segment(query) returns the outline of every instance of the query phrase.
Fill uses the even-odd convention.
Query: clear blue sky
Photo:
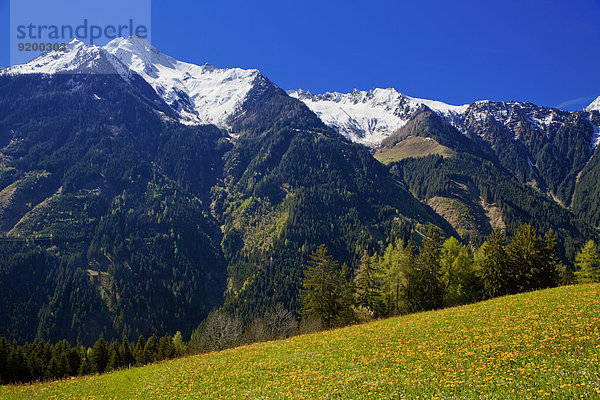
[[[541,105],[580,109],[600,94],[600,0],[478,0],[468,1],[428,0],[412,1],[372,0],[368,1],[336,0],[269,1],[265,0],[153,0],[152,5],[152,42],[159,50],[178,59],[195,63],[208,63],[222,67],[257,68],[284,89],[304,88],[317,93],[327,91],[348,91],[354,88],[393,87],[408,95],[445,101],[452,104],[462,104],[481,99],[530,101]],[[0,46],[0,65],[9,65],[8,38],[9,0],[0,0],[1,25]]]

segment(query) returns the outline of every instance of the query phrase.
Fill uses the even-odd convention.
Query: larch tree
[[[589,240],[576,255],[575,264],[578,269],[576,272],[577,279],[579,283],[591,283],[600,282],[600,251],[594,240]]]
[[[410,243],[404,248],[402,241],[396,241],[395,244],[389,244],[385,250],[383,256],[377,258],[375,262],[380,264],[383,296],[387,315],[398,315],[407,312],[408,308],[406,302],[406,289],[408,282],[408,271],[415,269],[416,260],[415,247]]]
[[[444,286],[444,304],[447,306],[452,306],[469,303],[478,299],[480,295],[480,283],[475,268],[472,254],[469,248],[463,245],[455,238],[451,237],[444,242],[442,246],[441,267],[441,279]]]

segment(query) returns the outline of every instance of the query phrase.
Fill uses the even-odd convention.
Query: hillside
[[[501,159],[494,154],[486,151],[484,143],[471,140],[450,124],[428,109],[422,108],[409,122],[384,140],[375,156],[382,161],[389,161],[390,170],[411,192],[414,196],[431,207],[453,227],[463,240],[477,242],[495,228],[501,228],[512,233],[522,223],[530,223],[543,232],[552,229],[561,237],[561,253],[570,260],[582,243],[582,238],[593,238],[598,232],[587,221],[583,212],[576,215],[542,192],[535,185],[522,182],[510,169],[504,167]],[[410,146],[411,141],[423,138],[447,148],[446,154],[433,152],[412,153],[411,157],[399,157],[395,160],[382,160],[381,154],[401,154],[405,148]],[[591,183],[582,187],[592,188],[585,193],[587,202],[592,204],[597,196],[590,194],[594,187]],[[585,177],[587,181],[592,181],[596,175],[593,166]],[[452,157],[448,157],[448,152],[453,152]]]
[[[564,287],[500,298],[472,305],[394,318],[363,325],[296,337],[288,340],[251,345],[221,352],[200,355],[109,374],[34,385],[1,387],[0,398],[11,399],[35,397],[54,398],[253,398],[474,398],[514,399],[519,398],[588,398],[600,395],[600,384],[598,380],[600,348],[600,284]]]

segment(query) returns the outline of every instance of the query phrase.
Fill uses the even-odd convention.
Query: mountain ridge
[[[355,89],[348,93],[328,92],[318,95],[302,89],[286,91],[290,95],[306,103],[325,123],[353,141],[375,147],[381,144],[381,141],[406,124],[411,116],[415,115],[420,105],[424,105],[441,116],[464,133],[468,129],[467,120],[471,118],[478,120],[493,117],[501,120],[505,123],[511,123],[505,119],[511,116],[510,109],[518,107],[524,110],[532,127],[543,130],[550,129],[554,116],[568,115],[575,113],[554,108],[536,105],[526,101],[501,101],[481,100],[459,106],[450,105],[439,101],[415,98],[403,94],[393,88],[375,88],[365,91]],[[600,109],[600,97],[588,106],[579,112],[590,112]],[[484,108],[492,108],[496,111],[485,113]]]
[[[586,111],[591,111],[595,110],[600,111],[600,96],[594,100],[590,105],[583,109]]]
[[[180,121],[187,124],[214,124],[223,129],[230,130],[229,121],[235,117],[251,89],[264,77],[257,69],[219,68],[208,64],[198,65],[180,61],[162,53],[144,38],[138,35],[133,35],[127,38],[116,38],[103,47],[85,45],[76,39],[69,43],[65,53],[57,52],[45,53],[26,64],[15,66],[2,70],[0,74],[46,73],[117,73],[126,80],[130,79],[132,72],[138,74],[150,84],[159,96],[179,114]],[[393,88],[375,88],[368,90],[353,89],[350,93],[330,92],[315,94],[303,89],[287,90],[287,94],[302,101],[329,126],[351,140],[371,147],[380,145],[381,141],[406,124],[421,105],[425,105],[464,133],[467,129],[466,122],[471,116],[475,119],[490,117],[500,119],[510,114],[506,109],[517,106],[532,114],[527,116],[533,128],[549,129],[553,121],[547,116],[564,115],[571,112],[532,104],[528,102],[482,100],[458,106],[450,105],[440,101],[423,99],[405,95]],[[580,112],[600,111],[600,96]],[[486,106],[498,109],[495,113],[482,114],[481,109]],[[595,147],[600,140],[600,136],[591,144]],[[600,123],[593,128],[600,129]]]
[[[67,73],[88,74],[93,72],[117,74],[129,83],[143,79],[172,111],[165,114],[187,125],[213,124],[227,132],[234,139],[244,132],[261,130],[269,124],[260,120],[266,117],[252,112],[256,99],[273,98],[278,91],[301,102],[327,126],[351,141],[376,149],[384,143],[390,143],[389,138],[408,124],[413,124],[424,106],[469,139],[449,138],[438,135],[434,139],[443,145],[448,139],[455,144],[452,150],[476,149],[487,158],[492,157],[517,177],[520,182],[532,185],[564,207],[573,207],[585,213],[578,204],[572,204],[577,191],[578,177],[591,159],[600,142],[600,112],[596,110],[600,97],[582,111],[570,112],[518,101],[498,102],[483,100],[459,106],[407,96],[392,88],[365,91],[355,90],[349,93],[330,92],[319,95],[304,90],[284,91],[255,69],[219,68],[206,64],[200,66],[179,61],[160,52],[144,38],[136,35],[127,38],[117,38],[103,47],[86,45],[76,40],[71,42],[66,53],[46,53],[26,64],[12,67],[0,73],[4,75],[35,73]],[[419,136],[427,137],[431,132],[422,131]],[[265,97],[259,94],[266,91],[272,95]],[[293,117],[285,122],[295,124]],[[441,129],[447,133],[453,130]]]
[[[246,70],[238,68],[219,68],[206,64],[200,66],[179,61],[160,52],[144,38],[134,35],[127,38],[116,38],[104,46],[86,45],[76,39],[69,43],[65,52],[53,52],[45,53],[25,64],[14,66],[0,72],[4,75],[35,74],[118,74],[126,81],[130,80],[132,75],[136,74],[143,78],[155,91],[179,116],[180,122],[187,124],[214,124],[223,129],[229,128],[227,121],[230,117],[235,116],[250,90],[261,75],[259,71],[254,69]]]
[[[407,96],[392,88],[382,89],[377,88],[367,91],[362,91],[355,89],[349,93],[329,92],[317,95],[303,89],[287,91],[289,95],[304,102],[327,124],[351,140],[368,145],[378,145],[386,137],[406,124],[412,115],[419,109],[421,105],[425,105],[447,119],[452,119],[464,112],[467,106],[452,106],[439,101],[420,99]]]

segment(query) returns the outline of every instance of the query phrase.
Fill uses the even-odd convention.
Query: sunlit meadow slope
[[[582,285],[559,288],[500,298],[473,305],[394,318],[322,333],[296,337],[288,340],[251,345],[217,353],[205,354],[107,374],[34,385],[1,387],[0,396],[7,399],[42,398],[119,398],[170,399],[217,398],[354,398],[494,398],[600,398],[600,285]]]

